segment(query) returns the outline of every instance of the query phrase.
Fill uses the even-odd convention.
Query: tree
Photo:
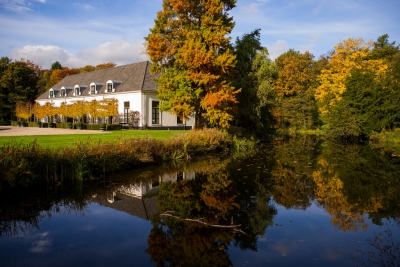
[[[45,106],[41,106],[39,103],[35,103],[35,105],[33,107],[32,113],[36,116],[38,120],[39,120],[47,116],[46,113]]]
[[[197,128],[201,126],[205,120],[212,126],[229,127],[229,122],[233,119],[233,115],[237,101],[235,96],[239,91],[227,82],[229,76],[233,74],[233,68],[235,64],[235,57],[232,53],[228,37],[234,25],[233,18],[229,16],[228,12],[235,7],[236,0],[217,0],[213,1],[163,0],[163,10],[158,12],[154,27],[150,29],[151,33],[145,38],[147,42],[147,52],[153,64],[151,68],[152,73],[162,73],[157,81],[159,85],[158,96],[162,101],[160,108],[175,114],[185,120],[194,113]]]
[[[376,79],[386,72],[388,66],[380,59],[377,60],[373,59],[369,59],[373,45],[372,41],[366,42],[361,38],[359,39],[354,39],[350,38],[334,46],[335,50],[331,57],[328,64],[328,69],[321,70],[320,80],[320,84],[315,93],[315,97],[319,104],[319,111],[323,114],[327,114],[332,107],[341,99],[342,95],[346,89],[345,82],[346,78],[351,75],[351,71],[354,69],[370,70],[376,73]]]
[[[264,134],[274,127],[274,123],[273,109],[275,97],[271,85],[272,79],[277,77],[278,74],[274,63],[269,58],[267,49],[262,47],[260,41],[260,29],[257,29],[252,32],[244,35],[240,38],[236,39],[234,52],[237,60],[233,82],[236,88],[242,88],[237,96],[238,104],[238,111],[235,117],[235,125],[253,129],[259,134]]]
[[[3,119],[10,120],[14,115],[16,104],[18,102],[33,102],[37,94],[37,84],[40,73],[40,67],[29,61],[16,61],[12,62],[9,58],[2,58],[0,72],[0,108]]]
[[[389,35],[387,34],[381,35],[383,36],[378,37],[377,41],[373,43],[373,48],[369,57],[371,59],[376,59],[374,60],[381,59],[385,59],[390,62],[392,61],[395,54],[400,52],[400,45],[395,46],[395,42],[393,42],[389,43]]]
[[[279,106],[279,110],[282,117],[282,122],[289,127],[301,129],[309,129],[315,126],[318,121],[318,115],[316,102],[314,98],[314,93],[317,82],[318,69],[314,65],[313,55],[309,52],[301,53],[292,49],[291,49],[278,57],[275,61],[279,74],[278,78],[274,80],[274,89],[278,97]]]
[[[95,70],[101,70],[111,68],[116,66],[116,64],[112,62],[107,62],[109,63],[104,63],[96,65]]]
[[[32,113],[32,105],[30,102],[22,103],[24,102],[19,102],[16,104],[16,108],[15,113],[17,118],[20,118],[26,121],[31,117]]]
[[[395,75],[399,76],[396,64],[391,64],[388,71],[380,80],[376,80],[376,75],[373,71],[354,69],[349,77],[345,80],[346,90],[342,95],[342,99],[331,110],[327,115],[327,121],[329,128],[327,133],[335,137],[349,137],[368,136],[373,132],[379,132],[383,129],[392,129],[396,126],[400,125],[400,111],[398,107],[400,100],[400,96],[399,79]],[[396,58],[400,59],[400,55]]]
[[[55,62],[51,65],[51,66],[50,70],[53,71],[57,69],[60,70],[62,69],[62,65],[57,61]]]

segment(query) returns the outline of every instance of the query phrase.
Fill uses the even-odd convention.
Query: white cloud
[[[98,46],[85,49],[79,52],[75,55],[57,46],[31,45],[27,45],[21,48],[16,48],[11,51],[10,58],[17,60],[22,59],[20,58],[28,59],[38,65],[45,69],[50,68],[51,64],[56,61],[60,62],[62,66],[73,67],[82,67],[88,65],[95,65],[108,62],[113,62],[119,65],[123,65],[141,61],[148,60],[148,56],[143,54],[143,44],[139,42],[130,43],[123,40],[117,40],[105,43]]]
[[[2,7],[9,10],[20,12],[29,11],[33,11],[31,8],[32,4],[29,1],[25,0],[2,0],[4,1],[0,1],[0,3],[1,7]]]
[[[311,53],[312,53],[312,52],[318,41],[320,39],[318,35],[316,35],[312,37],[309,41],[307,45],[300,45],[300,52],[303,53],[307,51]]]
[[[51,240],[48,236],[49,232],[46,232],[42,234],[38,234],[37,237],[40,239],[34,242],[33,242],[32,246],[29,250],[30,252],[35,253],[43,253],[47,252],[52,244],[52,238]]]
[[[94,8],[92,5],[88,4],[75,3],[74,5],[79,8],[80,8],[84,10],[93,10]]]
[[[246,6],[242,6],[241,9],[242,10],[244,14],[248,14],[253,15],[259,12],[259,4],[257,3],[251,3],[251,4]]]
[[[30,2],[32,2],[32,0],[0,0],[0,7],[2,7],[9,10],[19,12],[29,11],[33,11],[32,6],[34,5]],[[37,2],[42,3],[46,3],[46,0],[34,0]]]
[[[268,46],[267,48],[271,59],[273,60],[283,53],[289,50],[289,48],[287,42],[283,40],[277,40],[276,43],[271,46]]]
[[[102,44],[97,47],[87,48],[78,53],[78,57],[86,59],[87,61],[94,60],[100,63],[107,62],[113,62],[118,65],[122,65],[131,63],[139,61],[143,61],[148,59],[147,55],[142,55],[143,48],[143,44],[140,42],[136,42],[130,43],[124,40],[114,40],[116,41],[109,42]]]

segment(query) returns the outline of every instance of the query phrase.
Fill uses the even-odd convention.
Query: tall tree
[[[377,78],[385,73],[388,66],[380,59],[369,59],[373,45],[372,41],[365,42],[363,39],[354,39],[350,38],[334,46],[336,47],[328,64],[328,69],[321,70],[320,81],[320,85],[316,90],[315,97],[319,104],[319,111],[323,114],[327,114],[332,107],[341,99],[342,95],[346,89],[345,82],[346,78],[351,75],[351,70],[356,69],[370,70],[376,73]]]
[[[318,66],[314,67],[314,57],[310,52],[301,53],[291,49],[278,57],[275,61],[279,74],[278,78],[274,80],[274,89],[278,95],[279,109],[284,124],[289,127],[301,129],[309,129],[316,125],[318,118],[317,106],[314,97],[314,92],[317,84]]]
[[[377,41],[373,43],[373,48],[371,52],[370,59],[385,59],[390,62],[391,61],[392,61],[395,54],[400,52],[400,45],[395,46],[395,41],[390,43],[389,41],[389,37],[388,33],[383,35],[377,38]]]
[[[195,115],[196,127],[200,127],[206,120],[210,126],[229,127],[229,123],[233,118],[234,109],[237,102],[235,95],[239,92],[227,82],[229,76],[233,74],[233,69],[235,65],[235,57],[232,52],[228,36],[234,26],[233,18],[229,16],[228,12],[235,7],[236,0],[216,0],[210,1],[190,0],[163,0],[163,10],[157,13],[155,24],[150,33],[146,38],[148,55],[153,63],[151,69],[152,73],[162,73],[157,81],[159,85],[158,96],[162,101],[161,108],[174,114],[185,120],[190,116]]]
[[[0,108],[3,119],[10,120],[15,114],[16,102],[33,102],[37,94],[37,84],[40,73],[38,66],[29,61],[17,61],[11,62],[11,60],[3,59],[2,62],[2,67],[0,79]]]
[[[234,51],[236,56],[237,62],[235,67],[234,84],[236,88],[241,88],[241,92],[237,95],[238,103],[238,111],[235,117],[235,125],[255,130],[259,134],[265,134],[272,129],[275,123],[273,119],[272,111],[275,98],[271,84],[272,79],[277,77],[277,71],[274,63],[269,58],[267,49],[261,46],[260,39],[260,29],[256,29],[250,33],[245,34],[240,38],[238,37],[235,42]]]

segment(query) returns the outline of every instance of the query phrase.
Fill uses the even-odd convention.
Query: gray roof
[[[81,96],[89,96],[90,84],[92,83],[103,84],[101,85],[97,85],[98,94],[104,94],[105,92],[107,81],[112,80],[117,81],[121,81],[121,83],[115,84],[115,92],[106,94],[109,95],[126,92],[145,91],[157,91],[157,84],[153,79],[160,76],[156,74],[154,75],[149,72],[151,62],[146,61],[142,62],[90,72],[67,76],[51,88],[54,88],[55,98],[60,97],[60,89],[63,87],[68,88],[72,88],[76,85],[81,86]],[[48,90],[36,99],[49,99],[49,90]],[[72,90],[67,90],[67,98],[74,98]]]
[[[111,203],[107,201],[107,197],[99,195],[92,200],[98,203],[103,206],[109,207],[117,210],[125,212],[136,217],[148,220],[158,212],[157,203],[157,196],[153,196],[148,198],[139,198],[131,196],[116,192],[116,196],[114,197],[115,201]]]

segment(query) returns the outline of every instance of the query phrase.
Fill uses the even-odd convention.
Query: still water
[[[0,200],[0,266],[342,266],[400,266],[400,159],[385,151],[367,146],[335,144],[319,141],[311,136],[278,143],[255,156],[245,159],[230,157],[209,157],[189,163],[176,163],[158,167],[145,168],[104,178],[90,180],[74,186],[61,184],[53,188],[23,191],[2,190]]]

